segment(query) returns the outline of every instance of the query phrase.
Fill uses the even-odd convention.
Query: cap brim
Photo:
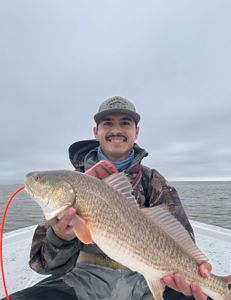
[[[132,117],[135,121],[137,124],[140,120],[140,115],[137,113],[129,110],[121,109],[112,109],[110,110],[111,109],[104,111],[98,113],[94,115],[94,119],[97,124],[100,122],[101,119],[110,114],[117,113],[121,113],[126,114]]]

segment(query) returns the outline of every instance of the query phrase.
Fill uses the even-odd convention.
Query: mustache
[[[115,138],[117,137],[120,138],[122,137],[125,141],[127,140],[127,136],[126,136],[122,134],[118,133],[116,134],[113,133],[106,135],[106,139]]]

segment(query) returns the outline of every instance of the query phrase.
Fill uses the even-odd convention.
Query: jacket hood
[[[91,140],[85,140],[76,142],[72,144],[69,148],[69,157],[72,164],[76,169],[82,168],[83,170],[85,167],[85,156],[91,152],[95,152],[95,156],[96,154],[96,149],[99,145],[98,141],[94,139]],[[140,148],[135,142],[134,146],[135,154],[135,158],[132,164],[129,168],[141,162],[142,159],[148,155],[148,152],[144,149]]]

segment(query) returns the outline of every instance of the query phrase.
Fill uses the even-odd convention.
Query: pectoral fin
[[[147,282],[149,288],[155,300],[163,300],[164,285],[162,284],[161,283],[159,278],[145,278]]]
[[[93,244],[94,242],[91,235],[89,228],[88,228],[86,223],[84,219],[83,219],[77,215],[72,219],[71,225],[73,226],[73,230],[79,240],[85,244]]]

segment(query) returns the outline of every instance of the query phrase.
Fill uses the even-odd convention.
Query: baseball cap
[[[128,115],[134,119],[136,123],[137,124],[140,120],[140,116],[136,111],[134,104],[132,102],[125,98],[120,96],[115,96],[109,98],[102,103],[99,108],[98,112],[94,115],[94,119],[97,124],[99,123],[102,118],[109,114],[116,113],[123,113]]]

